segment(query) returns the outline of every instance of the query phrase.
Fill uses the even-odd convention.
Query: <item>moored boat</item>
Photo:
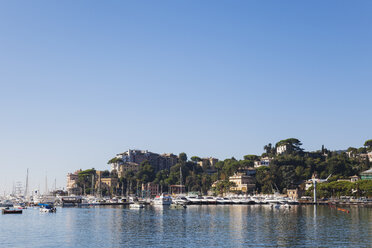
[[[159,195],[155,197],[153,201],[151,202],[155,205],[170,205],[172,203],[172,199],[171,197],[167,195],[161,194],[159,197]]]
[[[133,202],[135,203],[132,203],[128,206],[132,209],[139,209],[144,208],[144,204],[137,202]]]
[[[200,204],[202,199],[204,199],[200,196],[196,196],[192,195],[194,196],[188,196],[187,199],[189,202],[189,204]]]
[[[179,196],[175,197],[175,199],[172,199],[172,202],[181,204],[185,205],[189,203],[189,200],[184,196]]]
[[[217,197],[216,200],[217,204],[225,204],[226,203],[224,199],[225,198],[219,197]]]
[[[6,209],[2,209],[2,214],[22,214],[23,210],[21,209],[16,209],[4,208]]]
[[[39,203],[40,208],[40,212],[51,213],[55,213],[56,211],[56,209],[53,204],[45,203]]]

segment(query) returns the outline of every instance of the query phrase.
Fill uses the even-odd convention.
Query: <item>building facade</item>
[[[123,175],[130,170],[134,171],[138,171],[140,164],[146,161],[153,166],[156,172],[161,171],[159,170],[169,169],[178,162],[178,157],[172,153],[160,154],[162,155],[156,153],[150,152],[146,150],[133,150],[129,149],[129,150],[123,153],[117,154],[113,162],[110,163],[110,171],[116,170],[119,175]]]
[[[258,167],[264,166],[268,167],[269,166],[272,159],[271,159],[268,157],[263,157],[265,158],[261,158],[261,160],[257,161],[254,162],[254,167],[256,168],[260,168]]]
[[[245,173],[238,173],[234,175],[229,177],[229,181],[235,183],[235,186],[230,188],[230,190],[235,191],[240,191],[244,193],[252,193],[255,191],[256,187],[256,182],[254,177],[246,175]]]
[[[372,180],[372,168],[369,168],[371,169],[365,171],[360,174],[361,178],[361,180]]]
[[[67,178],[67,183],[66,188],[69,195],[79,195],[82,193],[82,189],[77,185],[78,179],[78,173],[82,171],[80,170],[79,170],[72,173],[68,173]]]
[[[287,150],[287,145],[281,145],[276,148],[276,153],[279,154],[285,153]]]
[[[155,183],[150,182],[146,184],[142,184],[142,191],[146,193],[144,194],[147,196],[155,197],[153,196],[159,195],[161,194],[160,189],[161,191],[161,188],[159,184],[155,184]]]
[[[219,160],[216,158],[211,157],[207,158],[202,158],[201,161],[197,162],[198,165],[202,167],[208,166],[212,167],[216,166],[215,165]]]

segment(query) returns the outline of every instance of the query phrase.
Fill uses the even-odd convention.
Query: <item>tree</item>
[[[348,152],[353,155],[356,155],[358,151],[358,149],[353,147],[349,147],[347,150],[347,152]]]
[[[232,187],[236,187],[236,184],[233,182],[231,182],[227,180],[225,180],[217,182],[215,190],[216,190],[218,194],[222,194],[225,193],[230,192],[230,188]]]
[[[282,140],[277,143],[276,142],[276,147],[282,146],[285,145],[287,146],[287,149],[288,153],[295,153],[302,152],[303,150],[300,146],[302,145],[301,141],[295,138],[290,138],[288,139]]]
[[[179,154],[179,157],[180,161],[185,162],[187,161],[187,157],[186,153],[183,152]]]
[[[136,179],[140,182],[144,184],[151,182],[155,179],[155,170],[153,166],[147,161],[141,165],[137,173],[136,174]]]
[[[135,188],[135,186],[133,182],[135,181],[135,175],[134,171],[130,170],[128,171],[127,172],[124,177],[126,179],[127,185],[127,193],[130,194],[132,193],[134,188]]]
[[[365,141],[364,146],[367,147],[368,150],[372,150],[372,139],[368,139],[370,140]]]
[[[293,165],[285,165],[280,168],[281,174],[280,188],[283,189],[289,189],[293,187],[294,186],[295,178],[296,178],[295,169]]]
[[[119,158],[115,157],[111,159],[106,163],[109,164],[116,163],[120,163],[123,161]]]
[[[257,190],[264,193],[272,193],[273,186],[274,182],[274,177],[269,168],[267,167],[259,167],[256,171],[256,182]]]
[[[365,147],[361,147],[357,149],[357,153],[361,154],[362,153],[366,153],[367,152],[367,148]]]
[[[191,156],[191,161],[195,162],[196,163],[202,161],[202,159],[201,158],[197,156],[193,156],[192,158]]]
[[[110,172],[107,170],[106,170],[102,172],[101,176],[102,178],[106,178],[110,177]]]
[[[96,173],[96,171],[93,167],[92,169],[88,169],[80,172],[78,174],[78,179],[77,184],[78,186],[86,192],[83,192],[89,194],[93,192],[92,185],[92,177],[95,177]],[[93,186],[94,188],[94,185]]]
[[[155,184],[159,184],[161,188],[161,192],[163,192],[163,190],[167,190],[167,186],[166,179],[167,179],[169,175],[169,171],[167,170],[162,170],[160,171],[156,174],[154,182]]]
[[[245,155],[244,158],[244,160],[255,161],[259,160],[259,156],[255,155]]]
[[[274,153],[275,149],[273,148],[271,143],[269,143],[269,144],[264,146],[264,151],[265,149],[266,154],[269,154],[267,155]]]

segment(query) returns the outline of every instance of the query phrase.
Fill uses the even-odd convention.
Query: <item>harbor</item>
[[[23,215],[0,215],[1,227],[0,243],[5,247],[20,247],[19,244],[26,244],[31,247],[116,247],[143,247],[149,245],[159,247],[185,246],[190,247],[317,247],[370,247],[369,221],[372,217],[372,207],[351,206],[349,213],[325,206],[295,205],[290,208],[276,208],[269,205],[224,205],[190,205],[184,210],[173,210],[168,206],[147,205],[140,209],[132,209],[127,206],[78,207],[68,208],[57,207],[57,213],[43,213],[32,207],[24,210]],[[15,226],[19,229],[24,230],[21,235],[15,235],[16,231],[8,226]],[[49,227],[40,230],[39,226]]]

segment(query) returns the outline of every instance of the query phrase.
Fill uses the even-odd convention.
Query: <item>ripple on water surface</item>
[[[240,205],[218,206],[190,206],[184,210],[171,210],[166,207],[154,207],[148,206],[144,209],[131,209],[120,207],[72,208],[59,208],[56,214],[41,213],[36,209],[26,209],[22,215],[0,215],[0,247],[199,247],[325,247],[371,247],[372,241],[372,208],[360,207],[352,207],[349,214],[332,209],[325,206],[294,206],[290,209],[274,209],[268,206],[248,206]]]

